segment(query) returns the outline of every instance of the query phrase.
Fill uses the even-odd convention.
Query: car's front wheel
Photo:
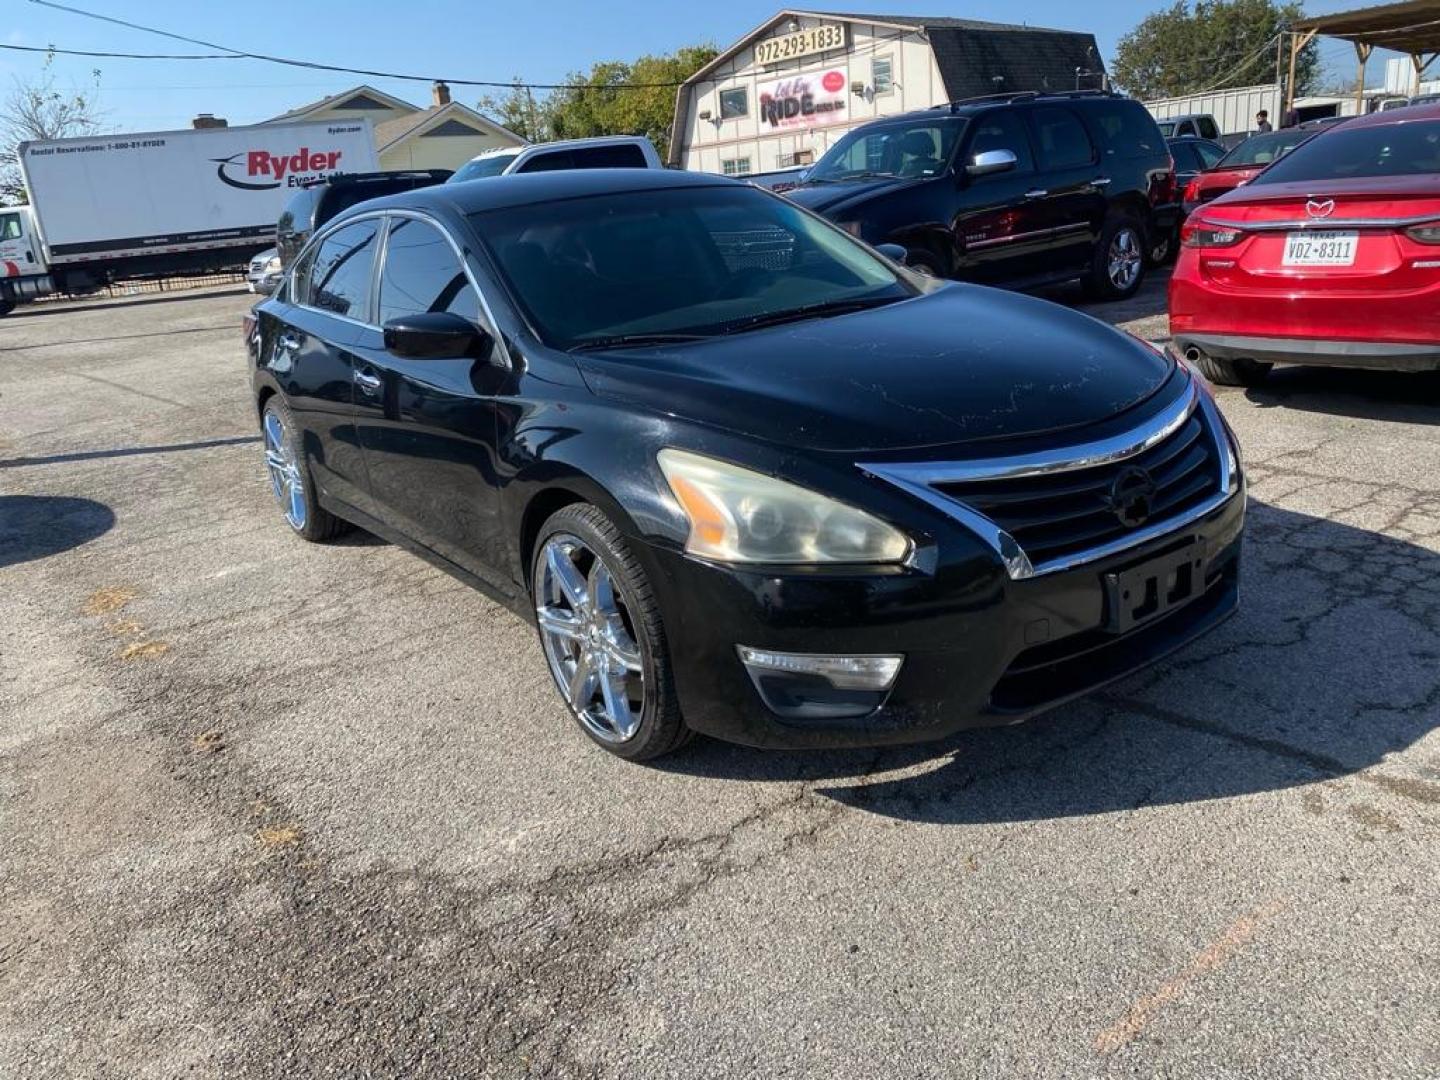
[[[572,504],[556,512],[543,524],[536,543],[531,580],[539,637],[556,687],[585,734],[608,751],[629,760],[648,760],[672,751],[689,737],[676,699],[661,613],[644,571],[609,518],[592,504]]]
[[[266,467],[272,492],[288,525],[297,535],[314,542],[327,541],[350,529],[349,523],[328,512],[318,503],[302,449],[300,434],[288,405],[277,393],[267,400],[262,411],[262,429]]]

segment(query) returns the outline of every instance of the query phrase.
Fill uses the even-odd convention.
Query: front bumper
[[[1179,332],[1174,336],[1175,344],[1183,356],[1191,347],[1218,359],[1250,359],[1265,362],[1416,372],[1440,370],[1440,343],[1405,343],[1297,338],[1228,334]]]
[[[643,557],[663,613],[681,708],[690,727],[725,740],[766,747],[869,746],[910,743],[942,738],[960,729],[1016,723],[1133,672],[1207,632],[1236,609],[1244,488],[1203,518],[1139,547],[1074,569],[1023,580],[1010,580],[997,566],[977,567],[973,558],[925,571],[907,568],[863,575],[843,570],[774,573],[710,564],[666,547],[645,545]],[[883,705],[864,716],[842,719],[786,719],[768,708],[736,652],[737,644],[782,652],[864,655],[904,654],[904,664]],[[1122,635],[1108,631],[1105,576],[1167,553],[1192,538],[1202,559],[1201,586],[1187,603]]]

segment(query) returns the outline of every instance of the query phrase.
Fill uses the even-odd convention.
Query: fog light
[[[758,668],[784,673],[819,676],[836,688],[878,691],[888,690],[893,684],[903,661],[903,656],[886,656],[783,653],[740,646],[738,650],[742,660],[752,670]]]
[[[903,656],[848,655],[791,653],[737,646],[737,652],[768,709],[787,719],[814,720],[864,717],[883,705],[903,662]]]

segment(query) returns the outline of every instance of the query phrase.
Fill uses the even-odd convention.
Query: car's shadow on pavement
[[[1245,390],[1246,399],[1263,408],[1278,407],[1316,413],[1410,424],[1440,425],[1440,372],[1409,373],[1338,368],[1293,366],[1274,369],[1262,384]]]
[[[63,496],[0,495],[0,568],[40,559],[78,547],[109,531],[115,523],[115,515],[109,507],[91,499]]]
[[[815,782],[817,794],[874,813],[906,820],[951,824],[1037,820],[1129,810],[1139,806],[1196,802],[1287,788],[1361,772],[1440,726],[1440,553],[1388,536],[1251,501],[1239,613],[1212,634],[1149,670],[1022,726],[964,732],[942,743],[889,750],[812,753],[762,752],[701,740],[663,764],[680,772],[735,779]],[[1376,770],[1365,777],[1388,790],[1429,803],[1440,803],[1440,776],[1423,778]]]

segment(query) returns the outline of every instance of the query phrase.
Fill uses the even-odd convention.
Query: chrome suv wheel
[[[1133,227],[1126,225],[1116,231],[1111,241],[1107,258],[1107,271],[1111,285],[1117,292],[1124,293],[1130,291],[1136,284],[1142,272],[1143,257],[1140,237]]]

